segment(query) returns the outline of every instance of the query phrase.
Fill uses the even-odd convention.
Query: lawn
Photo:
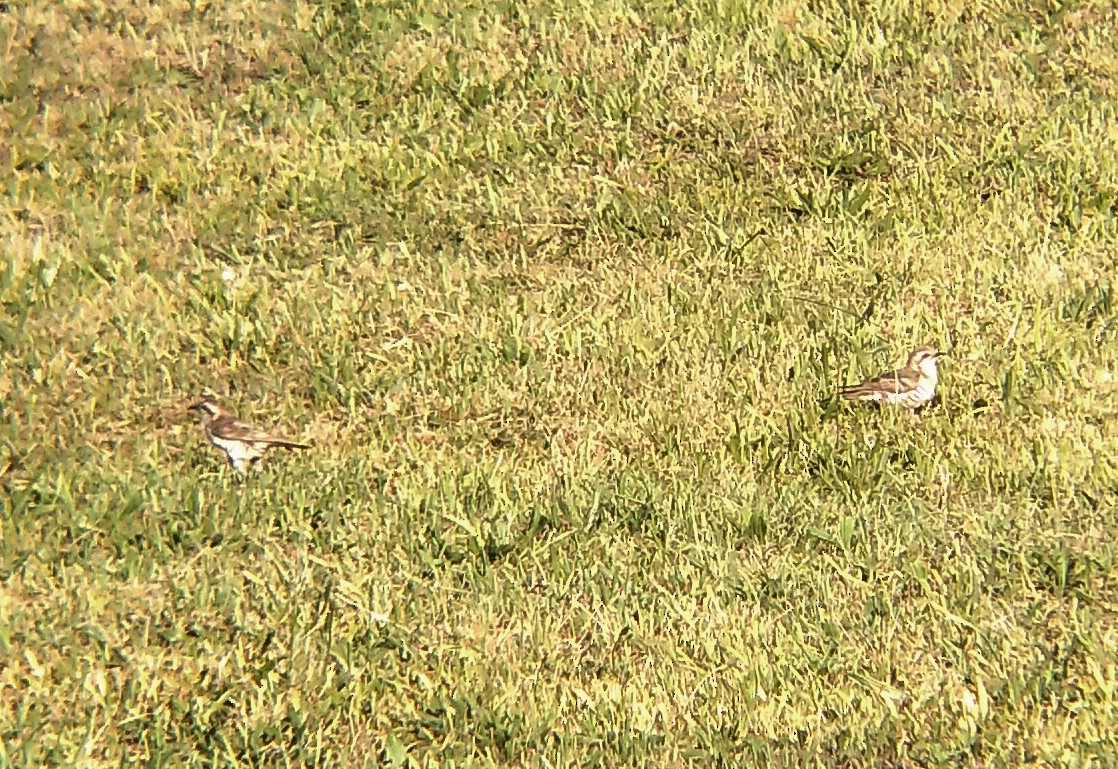
[[[1106,767],[1118,765],[1118,14],[1109,0],[785,2],[598,0],[574,2],[17,0],[0,6],[0,766],[27,767],[940,767]],[[836,403],[837,387],[899,364],[920,343],[944,348],[939,404],[915,416]],[[274,452],[242,483],[185,409],[208,389],[245,420],[314,444],[311,452]]]

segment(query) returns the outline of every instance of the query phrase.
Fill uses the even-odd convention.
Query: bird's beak
[[[947,355],[949,355],[949,351],[943,350],[939,351],[937,351],[934,356],[934,357],[938,358]]]

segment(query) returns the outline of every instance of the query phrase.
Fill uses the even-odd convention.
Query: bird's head
[[[207,424],[224,412],[222,408],[213,398],[205,397],[203,399],[188,407],[188,411],[196,414],[199,419],[203,424]]]
[[[921,346],[912,351],[908,363],[908,367],[918,370],[922,375],[933,378],[938,377],[937,364],[937,359],[946,353],[929,346]]]

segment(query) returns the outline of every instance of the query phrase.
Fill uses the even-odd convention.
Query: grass
[[[1109,2],[854,3],[597,0],[583,3],[131,2],[21,0],[0,5],[0,301],[0,734],[0,762],[15,766],[437,766],[1108,767],[1118,754],[1118,581],[1114,539],[1118,473],[1117,13]],[[837,406],[837,385],[896,364],[921,342],[949,348],[938,406],[919,419]],[[315,442],[313,453],[273,456],[242,486],[184,411],[208,387],[245,419]]]

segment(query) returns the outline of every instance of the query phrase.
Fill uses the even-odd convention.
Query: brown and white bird
[[[904,368],[886,372],[857,384],[841,387],[838,394],[847,401],[878,402],[911,410],[915,410],[929,403],[934,396],[938,382],[937,359],[943,353],[930,346],[920,346],[913,350]]]
[[[246,473],[248,467],[256,463],[270,448],[277,447],[296,449],[310,449],[309,445],[260,431],[239,421],[212,398],[206,397],[189,407],[188,411],[196,413],[204,429],[209,442],[225,452],[232,467],[243,477]]]

